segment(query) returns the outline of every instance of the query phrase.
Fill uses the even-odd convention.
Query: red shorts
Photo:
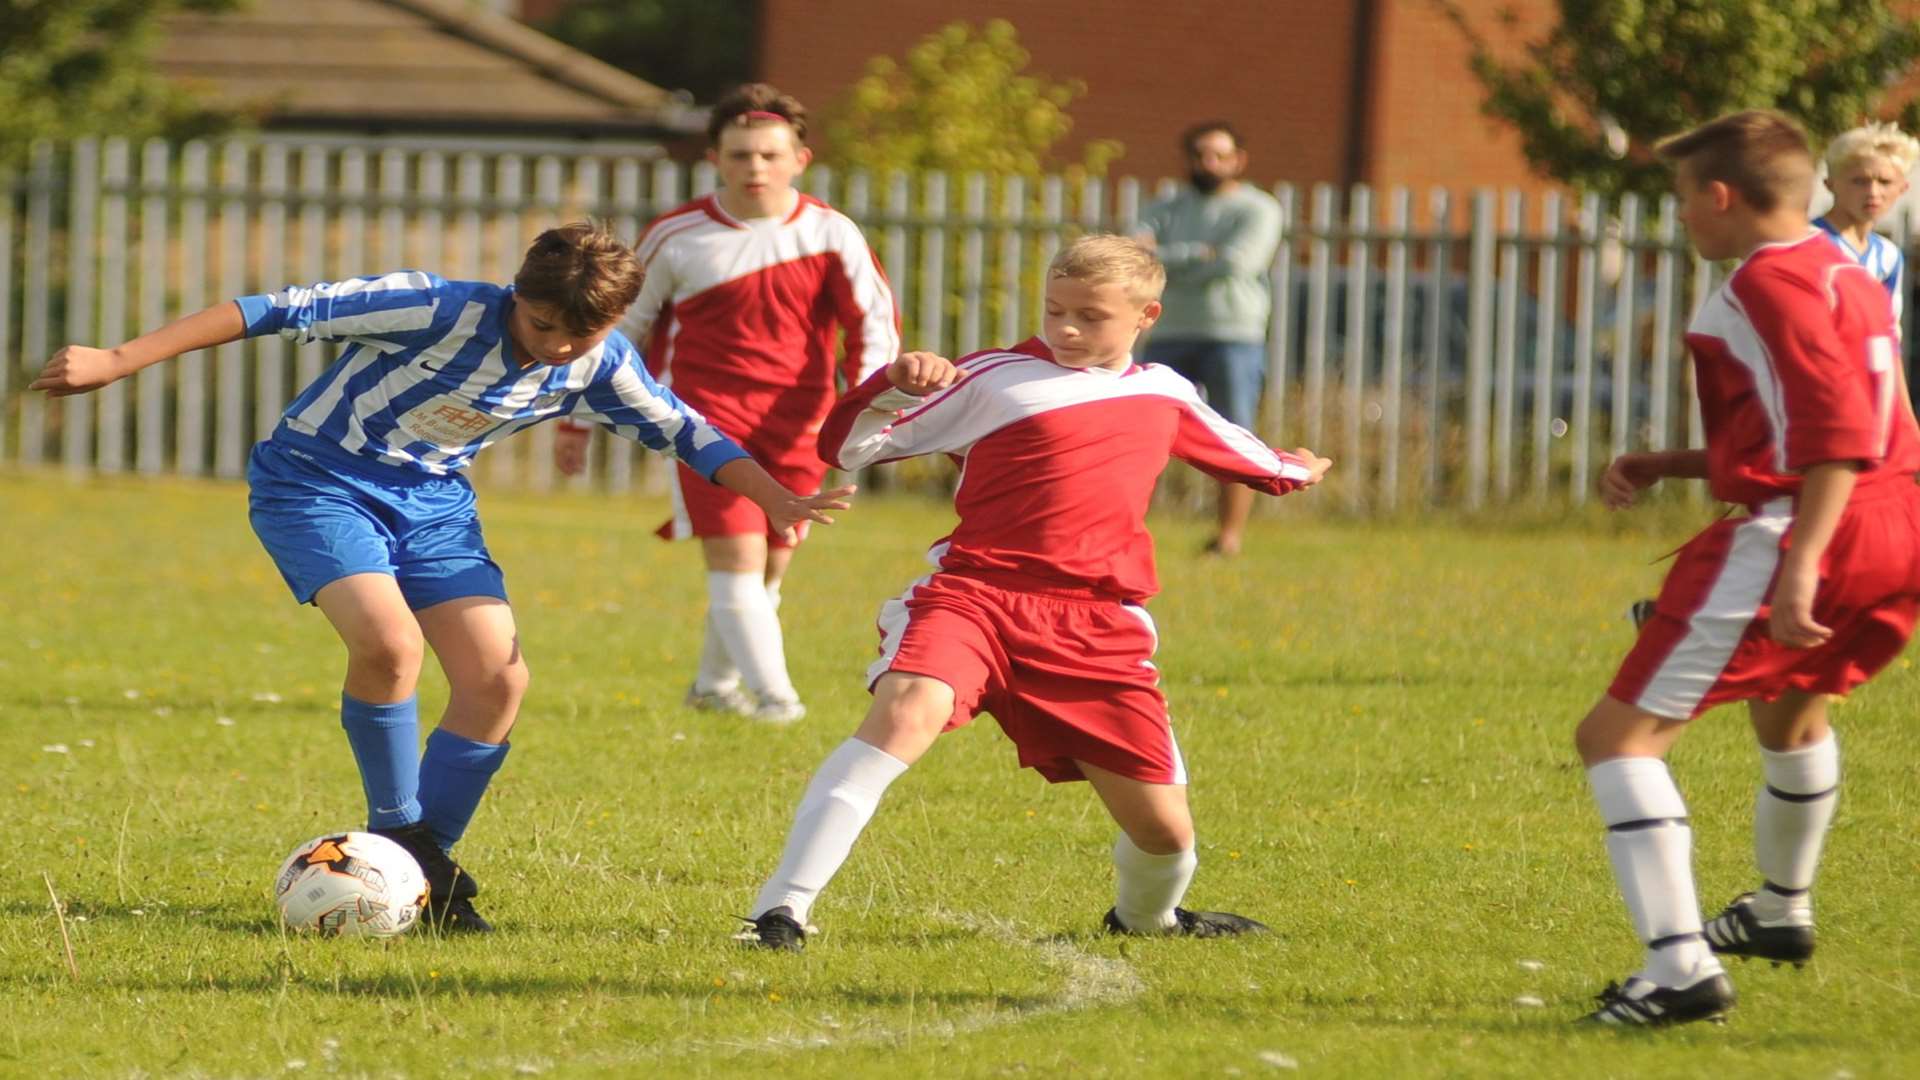
[[[1750,516],[1719,521],[1683,546],[1665,580],[1655,610],[1607,691],[1611,697],[1658,716],[1685,720],[1721,703],[1755,699],[1771,701],[1788,691],[1840,694],[1860,685],[1898,655],[1912,634],[1920,604],[1920,489],[1901,482],[1859,495],[1844,512],[1826,552],[1813,609],[1814,620],[1834,631],[1827,643],[1809,650],[1780,646],[1769,634],[1770,599],[1793,519],[1790,500],[1776,500]]]
[[[947,683],[955,692],[955,710],[945,730],[961,727],[981,711],[990,712],[1017,747],[1020,763],[1056,783],[1085,779],[1076,762],[1082,761],[1123,776],[1154,784],[1186,784],[1186,770],[1171,729],[1152,656],[1158,643],[1154,624],[1144,608],[1074,588],[1004,588],[970,574],[939,572],[883,604],[878,620],[881,656],[868,670],[869,688],[889,670],[929,676]]]
[[[797,525],[792,542],[771,528],[770,522],[760,507],[744,496],[706,480],[683,463],[676,466],[672,494],[673,516],[655,531],[664,539],[706,538],[765,533],[771,548],[792,548],[807,536],[808,522]],[[796,494],[809,495],[820,492],[828,466],[816,457],[809,461],[782,461],[759,459],[769,474]]]

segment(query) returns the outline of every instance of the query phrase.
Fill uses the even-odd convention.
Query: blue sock
[[[428,736],[420,771],[419,797],[423,820],[444,850],[451,850],[464,833],[494,773],[499,769],[509,750],[509,743],[489,744],[469,739],[438,728]]]
[[[422,807],[417,797],[420,777],[419,744],[416,695],[393,704],[371,704],[342,693],[341,724],[346,733],[360,773],[368,809],[369,829],[395,828],[421,821]]]

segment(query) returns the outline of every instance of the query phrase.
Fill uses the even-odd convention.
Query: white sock
[[[1811,925],[1812,918],[1811,891],[1824,838],[1835,812],[1840,774],[1837,741],[1831,733],[1823,741],[1791,751],[1760,750],[1765,780],[1755,802],[1755,859],[1766,885],[1756,892],[1751,912],[1765,924]]]
[[[756,917],[779,905],[791,908],[797,921],[805,925],[814,899],[842,866],[855,841],[873,815],[887,787],[909,768],[907,764],[879,749],[851,737],[833,751],[814,774],[802,798],[778,868],[759,893],[752,914]]]
[[[742,675],[728,653],[711,609],[707,613],[703,646],[694,685],[695,691],[701,693],[721,693],[736,688]]]
[[[1168,855],[1151,854],[1140,849],[1123,831],[1115,842],[1112,856],[1116,871],[1116,915],[1124,926],[1133,931],[1171,930],[1178,924],[1173,910],[1185,894],[1197,866],[1197,854],[1194,848]]]
[[[1608,833],[1606,843],[1616,877],[1637,934],[1648,947],[1641,977],[1665,987],[1685,987],[1722,970],[1702,935],[1702,924],[1690,866],[1691,832],[1685,805],[1664,762],[1657,758],[1629,757],[1606,760],[1588,769],[1589,781]]]
[[[786,669],[781,627],[760,573],[707,572],[710,622],[749,688],[764,699],[774,701],[796,701],[798,697]]]

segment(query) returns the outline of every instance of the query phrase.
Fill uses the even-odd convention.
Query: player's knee
[[[465,681],[464,694],[474,704],[496,712],[515,710],[523,699],[531,681],[530,671],[522,658],[516,657],[510,662],[488,669]]]
[[[409,627],[395,627],[385,629],[349,643],[350,665],[365,676],[398,684],[410,681],[417,676],[424,656],[424,640],[417,630]]]
[[[881,711],[887,725],[901,731],[923,731],[930,728],[937,729],[943,726],[952,712],[952,691],[930,680],[916,680],[898,694],[891,695]]]
[[[1166,816],[1149,819],[1131,824],[1126,830],[1129,838],[1141,851],[1155,855],[1171,855],[1186,851],[1194,846],[1195,836],[1191,820],[1187,818]]]

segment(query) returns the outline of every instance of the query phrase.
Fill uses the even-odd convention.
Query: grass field
[[[825,929],[803,956],[749,954],[726,939],[776,856],[805,776],[858,722],[875,606],[921,572],[920,551],[949,521],[945,507],[907,498],[869,501],[807,547],[785,593],[789,651],[813,716],[788,731],[691,714],[677,705],[699,649],[697,554],[653,540],[659,501],[485,495],[489,539],[513,590],[534,681],[509,760],[459,853],[486,887],[480,908],[502,928],[491,940],[320,941],[281,934],[267,892],[278,861],[301,839],[361,821],[360,795],[336,714],[341,652],[319,614],[293,605],[248,530],[239,485],[0,474],[6,550],[0,584],[0,1076],[1001,1076],[1892,1076],[1920,1074],[1920,801],[1920,681],[1905,659],[1838,709],[1848,778],[1818,891],[1822,950],[1807,970],[1735,967],[1742,1002],[1727,1026],[1627,1035],[1570,1028],[1594,991],[1639,962],[1569,735],[1631,638],[1619,611],[1658,582],[1654,560],[1708,513],[1674,508],[1625,522],[1368,524],[1317,520],[1298,506],[1258,521],[1250,555],[1232,563],[1198,560],[1199,522],[1162,520],[1161,660],[1200,819],[1201,868],[1189,901],[1267,919],[1276,936],[1223,942],[1113,940],[1093,932],[1110,899],[1110,826],[1083,785],[1053,788],[1014,767],[1012,748],[989,721],[950,736],[900,782],[813,917]],[[1703,720],[1673,757],[1693,814],[1703,904],[1751,887],[1749,821],[1757,767],[1741,716],[1724,710]],[[43,872],[69,906],[78,979],[68,974]],[[435,716],[445,691],[433,672],[422,685],[423,715]]]

